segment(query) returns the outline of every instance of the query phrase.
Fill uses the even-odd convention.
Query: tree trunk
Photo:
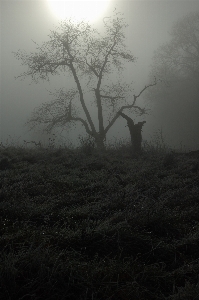
[[[141,133],[143,125],[147,121],[139,122],[136,124],[134,124],[134,122],[131,118],[120,112],[119,113],[120,115],[127,120],[127,125],[128,125],[131,137],[132,146],[133,154],[139,154],[141,153],[141,149],[142,135]]]
[[[95,138],[95,142],[98,150],[101,151],[105,150],[104,139],[106,138],[102,135],[100,135],[99,133],[93,138]]]

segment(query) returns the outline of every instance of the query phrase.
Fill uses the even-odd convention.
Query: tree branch
[[[126,109],[134,108],[139,110],[141,111],[141,115],[145,113],[146,113],[146,109],[142,108],[138,107],[140,106],[135,105],[137,98],[140,97],[141,94],[148,88],[156,85],[157,83],[156,79],[155,77],[155,82],[152,84],[146,85],[137,96],[135,95],[133,95],[134,99],[132,104],[130,105],[122,106],[120,109],[109,123],[107,127],[106,127],[104,131],[105,133],[105,135],[108,131],[113,125],[119,116],[120,112],[121,114],[123,110]]]

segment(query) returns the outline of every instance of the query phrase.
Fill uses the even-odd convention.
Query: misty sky
[[[47,36],[58,22],[50,10],[45,0],[31,1],[16,0],[12,1],[8,0],[4,1],[0,0],[0,65],[1,69],[0,76],[0,141],[6,141],[10,134],[14,141],[30,140],[36,138],[35,134],[26,133],[27,129],[23,125],[31,113],[33,109],[43,102],[51,99],[48,92],[58,87],[66,86],[66,77],[54,78],[50,83],[46,82],[42,82],[38,84],[32,83],[30,77],[23,81],[18,80],[13,79],[27,69],[20,65],[20,61],[16,60],[13,53],[19,49],[29,52],[35,52],[35,45],[33,41],[40,43],[47,40]],[[129,26],[126,30],[126,43],[132,54],[138,58],[136,65],[131,63],[131,68],[127,68],[124,73],[127,79],[134,82],[135,95],[141,90],[148,82],[148,77],[152,60],[153,52],[161,45],[169,40],[169,31],[176,20],[190,12],[199,11],[199,1],[165,0],[160,0],[156,1],[150,0],[142,0],[116,1],[112,0],[110,6],[106,12],[106,16],[110,16],[115,8],[124,14],[125,21]],[[123,126],[127,125],[121,120],[109,131],[108,138],[125,136],[129,136],[128,129]],[[155,116],[148,116],[143,135],[147,139],[152,132],[161,127],[161,124],[154,124]],[[69,135],[72,141],[76,140],[78,128]],[[92,25],[100,29],[101,24],[100,21]],[[141,121],[147,119],[144,116],[136,119],[136,121]]]

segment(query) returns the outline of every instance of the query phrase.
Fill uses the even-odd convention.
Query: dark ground
[[[163,151],[146,151],[139,157],[133,159],[125,145],[118,149],[112,149],[101,155],[92,149],[85,147],[79,150],[59,149],[50,150],[42,149],[25,149],[17,147],[1,147],[0,153],[0,300],[57,299],[84,300],[88,299],[135,300],[160,299],[177,300],[199,300],[199,192],[199,151],[183,154],[167,153]]]

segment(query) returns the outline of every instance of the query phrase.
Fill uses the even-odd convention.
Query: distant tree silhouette
[[[129,117],[123,113],[121,112],[119,112],[120,115],[127,120],[127,124],[129,128],[131,139],[132,144],[133,154],[139,154],[141,153],[141,149],[142,135],[141,133],[143,125],[147,122],[146,121],[140,122],[139,122],[136,124],[134,124],[134,121]]]
[[[186,144],[188,148],[194,148],[199,146],[198,138],[199,118],[199,47],[199,11],[189,13],[175,22],[171,28],[170,33],[170,40],[162,45],[155,51],[152,62],[150,73],[151,79],[155,77],[161,81],[155,86],[147,91],[147,100],[154,104],[154,108],[153,113],[156,114],[156,121],[165,127],[165,132],[169,139],[170,140],[180,144],[181,143]]]
[[[49,40],[40,46],[35,43],[37,48],[37,52],[28,54],[20,50],[14,53],[15,57],[22,61],[22,65],[28,66],[28,71],[17,77],[25,78],[29,75],[36,83],[40,80],[49,80],[51,75],[60,75],[61,72],[67,72],[74,81],[75,88],[68,87],[67,91],[60,89],[50,93],[56,100],[44,103],[39,107],[33,111],[32,115],[26,124],[32,129],[36,126],[45,125],[44,130],[49,133],[56,127],[65,128],[80,122],[89,136],[93,137],[98,148],[104,148],[104,142],[107,133],[119,116],[117,112],[121,112],[125,109],[133,109],[135,113],[142,115],[147,111],[136,104],[136,100],[147,88],[156,84],[156,82],[146,85],[138,95],[134,97],[132,102],[127,100],[131,91],[131,86],[120,79],[116,82],[110,82],[123,68],[122,63],[133,63],[137,59],[128,51],[126,51],[124,29],[127,26],[116,11],[112,17],[103,19],[106,32],[103,37],[94,29],[88,24],[83,22],[77,24],[67,20],[60,23],[61,25],[51,32],[49,36]],[[92,92],[92,96],[97,109],[98,123],[97,129],[89,111],[89,102],[85,93]],[[82,107],[81,115],[78,111],[77,102]],[[87,79],[87,90],[83,88]],[[105,114],[109,115],[108,116],[105,124]]]

